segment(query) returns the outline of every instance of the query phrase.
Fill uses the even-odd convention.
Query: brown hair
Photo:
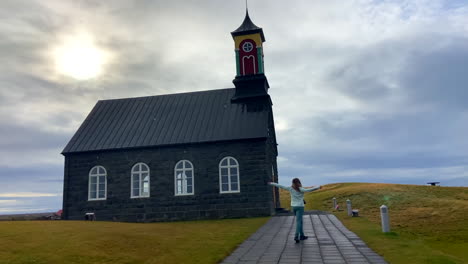
[[[292,181],[292,185],[291,187],[297,191],[300,192],[300,189],[298,188],[302,187],[302,185],[299,179],[298,178],[294,178]]]

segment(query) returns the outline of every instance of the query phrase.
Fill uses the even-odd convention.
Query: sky
[[[342,182],[373,182],[423,185],[430,181],[440,181],[442,186],[468,186],[468,1],[416,0],[401,1],[369,0],[286,1],[274,0],[249,0],[248,7],[251,20],[263,29],[266,40],[264,47],[265,72],[270,85],[279,151],[278,160],[280,183],[289,185],[292,178],[299,177],[305,186]],[[0,8],[0,214],[55,211],[62,207],[64,157],[60,153],[98,100],[230,88],[235,74],[234,43],[230,34],[242,23],[245,13],[245,1],[201,0],[197,1],[121,0],[115,1],[1,0]]]

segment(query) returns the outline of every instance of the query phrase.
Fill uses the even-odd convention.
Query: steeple
[[[246,9],[246,15],[243,22],[237,29],[230,33],[233,37],[243,35],[258,33],[260,33],[262,42],[265,42],[265,39],[262,28],[259,27],[255,25],[252,21],[249,16],[248,9]]]
[[[263,44],[265,40],[264,34],[262,28],[254,24],[249,16],[248,9],[246,9],[246,14],[243,22],[237,29],[231,32],[231,34],[234,40],[236,60],[236,76],[233,82],[236,87],[236,93],[233,99],[249,98],[268,95],[267,90],[269,87],[268,82],[264,74],[264,67]]]

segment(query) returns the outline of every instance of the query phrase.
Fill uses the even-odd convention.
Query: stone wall
[[[271,167],[273,162],[276,171],[276,155],[268,152],[272,150],[272,146],[265,139],[237,141],[196,144],[140,149],[67,154],[65,158],[65,165],[63,213],[64,219],[83,220],[86,212],[94,212],[97,220],[105,220],[141,222],[183,220],[264,216],[271,215],[274,210],[272,187],[265,184],[271,180]],[[225,156],[233,156],[239,163],[240,187],[240,193],[224,194],[219,194],[219,163]],[[174,177],[174,167],[177,162],[184,159],[188,160],[194,165],[194,195],[184,196],[175,196]],[[130,198],[130,190],[131,168],[138,162],[146,163],[150,169],[150,198]],[[107,199],[102,201],[88,201],[88,185],[90,168],[101,164],[107,171]]]

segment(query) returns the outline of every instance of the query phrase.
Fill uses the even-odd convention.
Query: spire
[[[232,32],[231,33],[232,37],[243,35],[258,33],[260,33],[263,43],[265,39],[262,28],[259,27],[255,25],[249,17],[248,8],[246,5],[246,14],[243,22],[237,29]]]

